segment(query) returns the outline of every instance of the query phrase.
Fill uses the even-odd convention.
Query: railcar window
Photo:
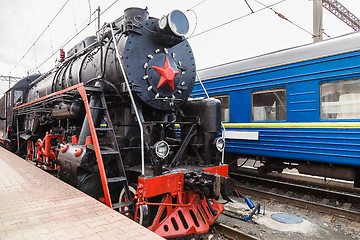
[[[320,90],[321,114],[321,118],[325,120],[334,119],[360,119],[360,79],[355,79],[353,80],[348,80],[324,83],[320,85]]]
[[[12,91],[8,91],[7,94],[7,105],[11,107],[12,106],[11,95]]]
[[[286,120],[286,89],[270,89],[272,90],[258,91],[252,93],[252,121],[273,121]]]
[[[15,90],[14,93],[14,105],[18,105],[22,103],[23,92],[19,90]]]
[[[229,95],[224,95],[220,96],[210,96],[212,97],[220,100],[221,102],[221,121],[224,122],[229,122],[230,120],[230,116],[229,99]]]

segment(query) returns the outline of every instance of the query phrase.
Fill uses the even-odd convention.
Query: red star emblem
[[[168,58],[166,56],[165,65],[164,67],[153,66],[153,67],[161,76],[159,83],[157,87],[158,88],[159,88],[167,82],[174,91],[174,77],[180,72],[171,68],[169,62]]]

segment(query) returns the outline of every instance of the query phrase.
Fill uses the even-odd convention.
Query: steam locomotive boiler
[[[88,37],[68,51],[66,59],[62,51],[61,61],[55,68],[44,74],[29,76],[21,80],[10,89],[0,101],[0,111],[6,119],[1,122],[2,137],[1,144],[19,154],[23,153],[29,161],[47,170],[56,171],[59,178],[140,223],[164,237],[172,237],[205,232],[223,210],[222,204],[216,202],[220,195],[226,196],[231,187],[227,165],[222,165],[221,156],[225,146],[224,139],[218,136],[221,130],[220,101],[213,99],[193,99],[189,98],[195,82],[196,72],[194,56],[188,41],[184,37],[190,27],[187,18],[181,11],[175,10],[160,19],[150,17],[146,9],[130,8],[125,11],[123,16],[101,28],[96,36]]]

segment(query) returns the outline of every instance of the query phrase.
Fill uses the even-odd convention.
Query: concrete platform
[[[6,150],[0,147],[0,239],[57,239],[61,240],[70,239],[116,239],[129,240],[164,239],[124,216],[69,185],[63,182]]]

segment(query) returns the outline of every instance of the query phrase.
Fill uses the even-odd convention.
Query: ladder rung
[[[113,128],[95,128],[96,131],[109,131],[113,130]]]
[[[131,201],[126,201],[124,202],[116,203],[112,204],[114,210],[115,209],[119,209],[123,207],[127,207],[133,205],[133,202]]]
[[[108,108],[102,107],[90,107],[90,109],[97,109],[102,110],[106,110]]]
[[[129,208],[128,209],[121,211],[119,211],[121,214],[132,213],[134,212],[134,210]]]
[[[100,152],[102,153],[100,154],[105,155],[115,155],[120,153],[116,151],[104,150]]]
[[[121,177],[117,177],[109,178],[107,179],[108,183],[116,183],[126,181],[126,178],[122,176]]]
[[[100,87],[92,86],[86,86],[85,89],[86,91],[91,92],[103,92]]]

